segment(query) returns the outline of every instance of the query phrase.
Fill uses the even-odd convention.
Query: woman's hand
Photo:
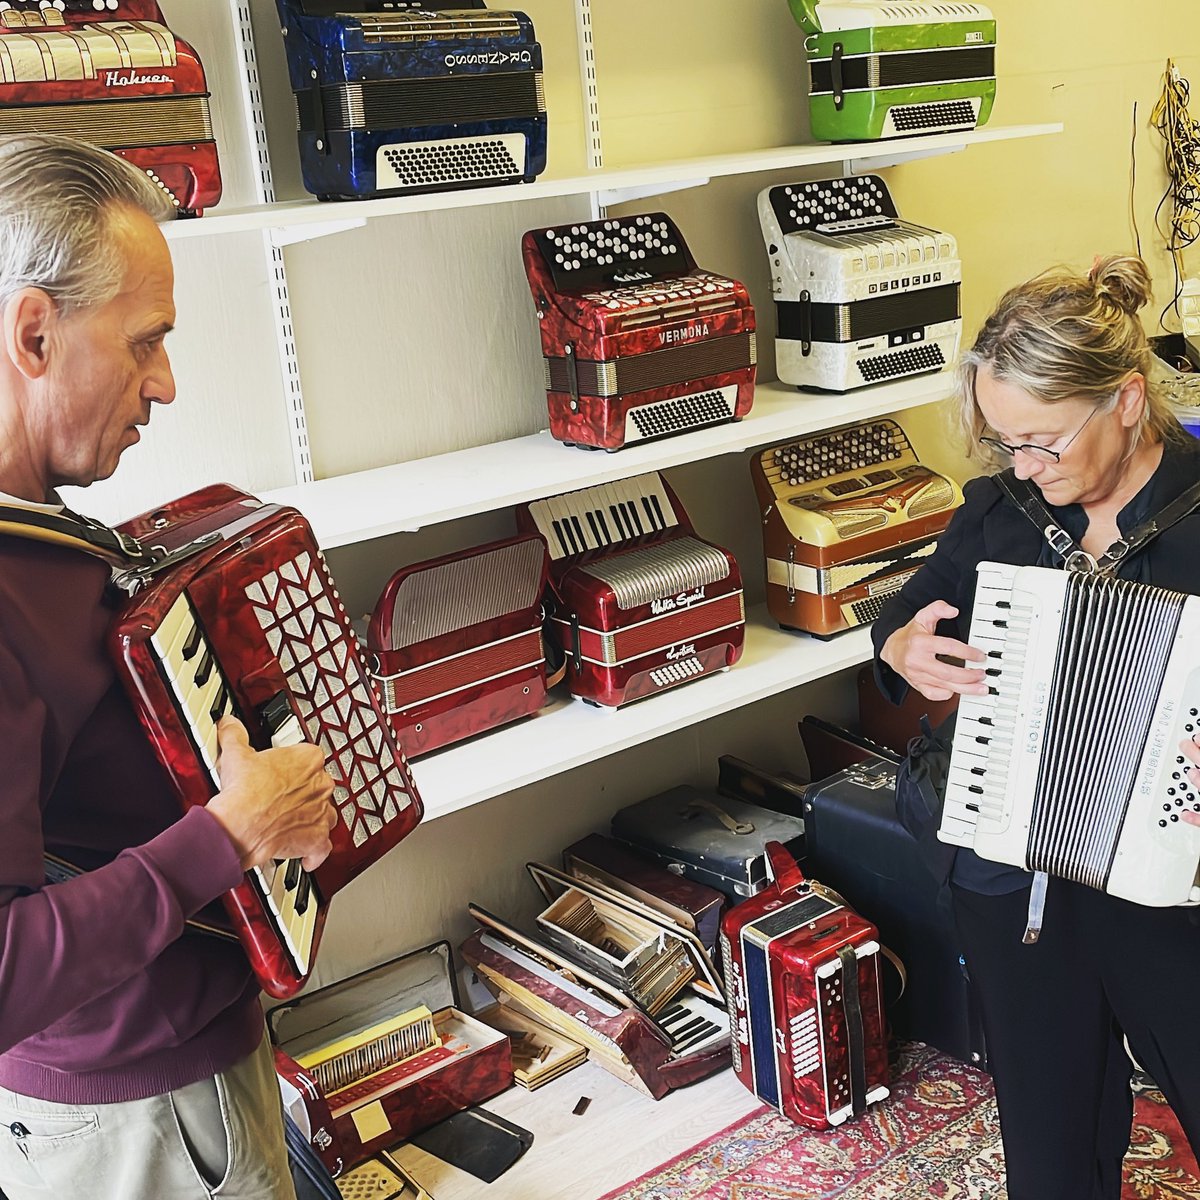
[[[1198,735],[1194,734],[1192,738],[1187,739],[1180,743],[1180,751],[1192,765],[1185,767],[1185,774],[1193,789],[1200,791],[1200,746],[1196,739]],[[1195,825],[1200,825],[1200,813],[1186,809],[1180,814],[1183,821]]]
[[[945,701],[958,694],[981,695],[988,692],[984,671],[963,664],[987,661],[984,653],[952,638],[937,636],[936,631],[938,621],[955,618],[960,610],[943,601],[935,601],[916,613],[909,623],[894,632],[887,640],[880,653],[880,658],[930,701]]]

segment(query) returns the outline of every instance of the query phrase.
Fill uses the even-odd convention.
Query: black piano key
[[[677,1044],[679,1040],[686,1037],[689,1033],[703,1025],[708,1023],[705,1017],[700,1016],[696,1016],[677,1027],[672,1032],[672,1037],[673,1043]]]
[[[311,896],[311,878],[306,872],[300,876],[297,892],[294,903],[294,908],[297,915],[303,916],[309,904]]]
[[[557,519],[552,519],[552,526],[558,540],[560,549],[565,553],[570,553],[570,548],[566,541],[563,530],[562,523]]]
[[[301,864],[299,859],[293,859],[288,861],[285,876],[285,887],[287,891],[295,891],[300,879],[302,873],[301,868]]]
[[[642,496],[642,505],[649,523],[650,529],[656,531],[661,528],[658,515],[654,512],[654,507],[651,502],[653,498],[648,496]]]
[[[202,632],[199,625],[195,624],[182,648],[183,657],[185,661],[189,661],[194,657],[202,642]]]
[[[206,646],[198,667],[194,675],[194,681],[197,687],[201,687],[205,686],[211,674],[213,663],[213,658],[210,649]]]
[[[586,515],[595,545],[602,546],[606,544],[605,540],[601,536],[599,524],[597,520],[597,513],[593,510],[589,510]]]
[[[718,1031],[720,1027],[716,1024],[701,1017],[700,1024],[675,1040],[672,1048],[676,1053],[680,1053],[705,1040],[713,1033]]]
[[[610,533],[609,529],[602,510],[597,509],[596,514],[602,533],[602,545],[611,545],[614,540]]]
[[[209,712],[214,725],[225,715],[231,711],[231,698],[227,683],[223,682]]]
[[[660,500],[657,495],[652,495],[650,499],[657,516],[659,529],[664,530],[668,527],[668,522],[662,509]]]
[[[587,548],[587,540],[582,525],[577,516],[571,516],[571,526],[577,541],[577,548],[578,552],[584,552]]]
[[[636,504],[630,503],[628,507],[631,521],[639,535],[643,534],[645,530]]]
[[[630,535],[626,525],[620,505],[610,505],[610,512],[612,513],[614,524],[618,533],[618,540],[622,540]]]

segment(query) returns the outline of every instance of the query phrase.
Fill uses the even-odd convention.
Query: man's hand
[[[238,720],[226,717],[218,725],[220,792],[207,804],[208,811],[219,821],[236,848],[245,871],[275,860],[300,859],[305,870],[314,870],[331,852],[330,832],[338,817],[331,801],[334,784],[324,769],[324,756],[318,747],[308,743],[256,751],[250,745],[246,729]]]
[[[939,599],[915,614],[908,624],[897,630],[888,638],[880,653],[880,658],[930,701],[945,701],[958,694],[981,695],[988,692],[984,670],[956,664],[987,661],[984,653],[952,638],[937,636],[936,629],[939,620],[956,618],[959,609]]]

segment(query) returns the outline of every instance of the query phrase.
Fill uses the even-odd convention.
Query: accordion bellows
[[[296,105],[301,165],[306,189],[321,198],[353,198],[531,181],[545,169],[547,120],[542,77],[542,53],[529,17],[520,12],[487,10],[482,0],[435,0],[378,11],[354,11],[354,4],[325,0],[277,0]]]
[[[220,201],[222,186],[204,70],[193,48],[170,32],[156,0],[116,0],[99,8],[73,0],[65,10],[48,5],[6,6],[0,14],[0,134],[51,133],[76,137],[112,151],[146,172],[182,213],[196,214]]]
[[[368,636],[374,679],[382,692],[389,719],[411,754],[425,753],[536,712],[546,701],[547,683],[543,634],[543,600],[549,566],[545,543],[538,535],[526,535],[416,564],[395,573],[385,587],[371,619]]]
[[[979,3],[950,0],[935,2],[875,0],[788,0],[794,16],[807,33],[805,47],[809,65],[811,134],[817,140],[839,142],[971,130],[987,122],[994,102],[996,25],[988,8]]]
[[[761,229],[769,259],[778,321],[776,352],[779,379],[791,385],[839,392],[945,369],[956,361],[961,333],[960,297],[961,267],[954,236],[900,219],[885,182],[877,175],[781,184],[761,191],[758,202]]]

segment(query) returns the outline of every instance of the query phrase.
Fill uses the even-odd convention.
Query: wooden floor
[[[592,1063],[587,1062],[532,1093],[516,1087],[486,1103],[483,1107],[535,1133],[533,1145],[511,1169],[489,1185],[409,1145],[396,1153],[400,1161],[431,1194],[434,1200],[597,1200],[722,1129],[760,1105],[729,1068],[700,1083],[675,1091],[657,1103]],[[586,1111],[578,1117],[572,1113],[581,1097],[591,1098]]]

